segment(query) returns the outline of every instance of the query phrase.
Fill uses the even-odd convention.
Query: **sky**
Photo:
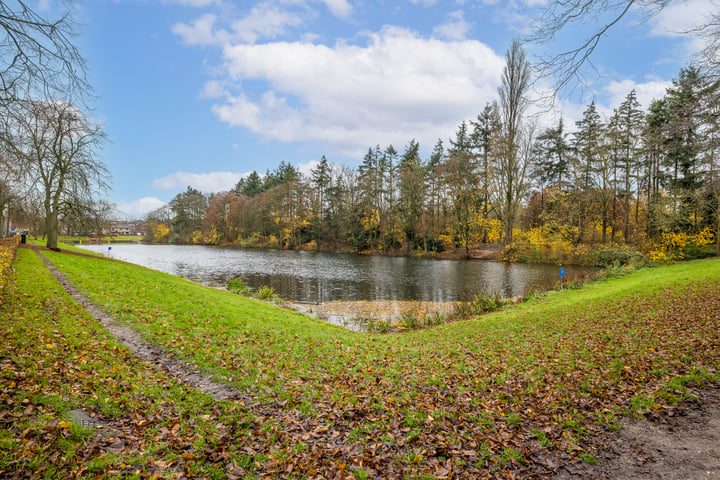
[[[76,42],[87,61],[97,100],[92,115],[103,124],[109,139],[100,155],[112,175],[112,189],[108,194],[123,219],[136,219],[165,204],[189,185],[206,193],[230,190],[244,174],[272,171],[284,160],[307,173],[324,154],[331,163],[356,167],[370,146],[393,146],[401,153],[412,138],[419,142],[425,158],[439,138],[447,145],[461,121],[475,119],[488,102],[496,100],[506,51],[513,38],[522,38],[532,32],[531,23],[547,5],[547,0],[377,0],[267,0],[253,1],[203,0],[88,0],[79,6],[75,16],[81,26]],[[645,109],[653,98],[660,98],[698,45],[695,39],[678,33],[706,18],[714,0],[675,1],[658,16],[645,20],[635,11],[608,33],[592,57],[595,70],[588,70],[583,84],[557,101],[553,119],[561,113],[566,125],[573,125],[592,99],[608,117],[634,87]],[[555,42],[545,46],[525,45],[530,60],[580,43],[598,20],[594,19],[562,34]],[[538,80],[537,91],[548,88],[550,80]],[[42,0],[37,8],[47,8],[47,0]]]

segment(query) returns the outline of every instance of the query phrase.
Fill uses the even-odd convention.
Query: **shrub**
[[[244,283],[242,279],[238,277],[238,278],[233,279],[228,282],[226,288],[231,292],[236,294],[245,295],[249,294],[249,289]]]
[[[401,321],[401,325],[408,330],[412,330],[420,328],[420,320],[417,314],[413,312],[407,312],[402,314]]]
[[[390,320],[378,320],[376,324],[377,330],[378,332],[383,333],[389,333],[391,329],[391,324]]]
[[[15,236],[3,239],[0,239],[0,293],[2,291],[9,280],[11,265],[18,245],[20,240],[20,235],[15,235]]]
[[[445,323],[446,317],[445,313],[441,312],[433,312],[425,316],[425,324],[428,326],[440,325]]]
[[[277,294],[273,287],[268,285],[264,285],[257,289],[256,297],[265,300],[274,300]]]
[[[614,244],[600,246],[587,253],[582,262],[584,265],[602,267],[607,267],[615,265],[629,265],[638,266],[649,265],[652,263],[641,253],[628,246],[619,246]]]
[[[700,246],[694,243],[688,243],[682,250],[683,258],[688,259],[695,259],[706,258],[710,257],[715,256],[716,252],[714,248],[710,246]]]
[[[468,318],[485,313],[494,311],[499,309],[509,302],[503,298],[497,291],[496,293],[477,294],[471,302],[459,302],[455,304],[454,316],[458,318]]]
[[[476,314],[494,311],[500,309],[505,303],[500,294],[497,292],[493,294],[490,293],[486,294],[481,293],[476,295],[472,304],[472,308],[475,314]]]

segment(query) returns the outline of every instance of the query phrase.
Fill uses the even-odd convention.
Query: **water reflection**
[[[530,288],[541,290],[552,288],[559,280],[558,267],[549,265],[506,264],[501,262],[479,261],[430,260],[401,257],[361,256],[349,254],[246,249],[200,246],[114,244],[111,251],[101,244],[81,247],[130,262],[196,281],[223,285],[233,278],[240,277],[251,289],[270,284],[284,299],[302,302],[323,302],[339,300],[416,300],[436,302],[451,302],[471,299],[476,294],[482,292],[498,292],[507,297],[520,296]],[[585,268],[567,266],[565,280],[570,280]]]

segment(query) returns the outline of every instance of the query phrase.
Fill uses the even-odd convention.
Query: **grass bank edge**
[[[524,304],[510,306],[504,310],[472,319],[439,326],[432,329],[400,334],[400,343],[415,342],[424,338],[434,338],[438,334],[458,333],[466,329],[473,329],[485,324],[516,322],[521,326],[540,316],[552,320],[556,312],[576,312],[588,302],[609,301],[657,292],[670,288],[683,288],[710,279],[720,279],[720,258],[680,262],[673,265],[639,270],[618,278],[609,278],[586,285],[580,289],[548,292]],[[182,286],[182,292],[178,293],[173,288],[166,290],[167,296],[159,298],[157,309],[162,310],[162,300],[173,303],[183,297],[207,298],[208,305],[217,299],[218,307],[230,305],[237,318],[261,318],[280,322],[275,325],[271,322],[261,321],[254,325],[261,328],[288,328],[290,334],[326,339],[329,334],[344,344],[370,341],[391,344],[396,340],[388,339],[378,339],[376,335],[349,331],[297,313],[258,301],[237,296],[221,290],[211,289],[177,277],[126,263],[121,269],[126,269],[126,278],[149,275],[150,283]],[[123,318],[133,324],[133,315],[123,315],[122,309],[127,310],[121,303],[108,301],[112,296],[100,294],[99,289],[88,289],[87,294],[95,301],[120,313]],[[71,279],[80,280],[78,268],[70,272],[56,254],[50,258],[60,270],[66,269]],[[87,283],[89,276],[79,282],[81,289],[102,281],[102,270],[93,268],[93,283]],[[135,326],[143,333],[148,333],[143,327],[149,322],[136,322]],[[232,314],[225,323],[233,323]]]

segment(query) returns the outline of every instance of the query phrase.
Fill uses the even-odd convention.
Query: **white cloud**
[[[335,16],[341,18],[345,18],[349,17],[352,11],[352,5],[346,0],[322,0],[323,2],[331,12]]]
[[[225,85],[221,82],[212,80],[206,83],[200,95],[201,98],[214,99],[221,98],[225,96],[230,95]]]
[[[154,197],[146,197],[130,202],[121,202],[116,204],[115,207],[118,212],[130,219],[140,219],[145,217],[150,212],[167,204],[161,200]]]
[[[220,119],[230,125],[246,128],[268,139],[287,141],[318,141],[344,147],[340,153],[355,155],[363,151],[371,144],[404,143],[413,138],[433,144],[439,132],[452,132],[461,119],[473,117],[494,97],[505,60],[483,43],[474,40],[448,41],[422,38],[412,31],[396,27],[386,27],[380,32],[367,34],[367,46],[338,43],[332,47],[296,42],[279,42],[256,45],[238,44],[224,48],[225,68],[228,78],[241,88],[245,80],[267,81],[268,88],[263,94],[253,96],[249,93],[226,96],[225,101],[214,106],[213,110]]]
[[[295,27],[302,24],[302,20],[298,15],[282,9],[275,5],[263,4],[259,4],[251,9],[250,13],[242,19],[233,22],[232,27],[234,36],[237,40],[253,43],[260,38],[272,38],[285,33],[288,27]]]
[[[214,44],[223,45],[233,42],[240,42],[253,43],[264,38],[274,38],[287,33],[288,28],[301,26],[303,21],[300,15],[279,6],[266,2],[254,6],[244,17],[228,22],[224,22],[214,14],[206,14],[199,17],[189,24],[179,23],[173,26],[172,31],[182,38],[183,42],[189,45],[210,45]],[[228,24],[220,27],[221,23]]]
[[[663,8],[653,20],[652,34],[659,36],[671,36],[686,35],[688,31],[706,22],[711,18],[712,14],[718,7],[712,4],[715,0],[686,0],[684,1],[674,2]]]
[[[434,28],[434,33],[442,37],[453,40],[464,40],[471,28],[471,24],[464,20],[464,14],[462,10],[458,10],[447,15],[446,22]]]
[[[172,31],[183,39],[183,42],[189,45],[209,45],[217,42],[221,35],[213,31],[217,19],[215,15],[211,14],[205,14],[198,18],[190,25],[180,23],[173,26]]]
[[[410,3],[416,5],[420,4],[428,7],[433,5],[437,3],[438,0],[410,0]]]
[[[164,0],[164,3],[169,3],[192,7],[205,7],[214,4],[220,3],[219,0]]]
[[[661,99],[665,95],[666,91],[671,85],[671,81],[652,80],[638,83],[630,79],[626,79],[619,82],[615,81],[610,82],[604,89],[610,97],[608,101],[610,110],[618,107],[625,99],[632,89],[636,90],[638,100],[641,105],[641,109],[646,111],[653,100]]]
[[[173,190],[185,189],[188,185],[204,193],[213,193],[227,191],[233,188],[241,178],[247,177],[248,173],[220,172],[203,173],[199,174],[184,172],[177,172],[155,180],[151,183],[153,188]]]
[[[318,166],[320,162],[315,160],[312,160],[307,162],[296,165],[296,169],[306,178],[312,178],[312,170]]]

